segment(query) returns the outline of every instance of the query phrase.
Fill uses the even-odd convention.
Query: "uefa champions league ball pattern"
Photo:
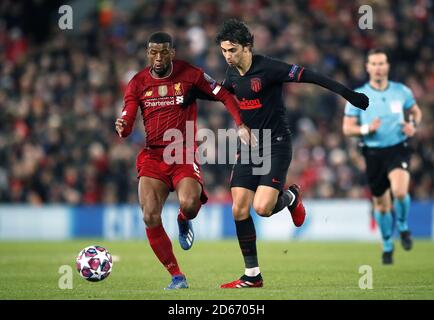
[[[104,248],[100,246],[90,246],[83,249],[78,255],[76,259],[76,264],[77,270],[81,276],[85,279],[89,281],[95,282],[103,280],[109,276],[112,269],[113,264],[112,257],[108,251]]]

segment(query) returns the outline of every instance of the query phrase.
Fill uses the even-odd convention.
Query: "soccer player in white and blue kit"
[[[414,135],[422,117],[422,113],[416,102],[410,89],[401,83],[389,81],[388,76],[390,67],[386,51],[379,49],[372,49],[367,56],[366,69],[369,75],[369,82],[355,90],[365,94],[369,97],[371,107],[364,112],[347,102],[343,123],[343,131],[346,136],[360,136],[363,143],[363,154],[366,163],[367,177],[373,198],[373,202],[376,221],[380,228],[383,240],[383,264],[392,264],[394,247],[392,237],[393,228],[392,209],[392,203],[396,214],[397,226],[400,233],[401,243],[405,250],[410,250],[412,246],[411,234],[407,224],[411,200],[408,193],[410,178],[409,170],[410,152],[407,140]]]

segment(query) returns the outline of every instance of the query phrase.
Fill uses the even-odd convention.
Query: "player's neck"
[[[173,63],[170,63],[170,65],[167,71],[162,75],[157,74],[153,69],[151,66],[150,72],[151,76],[156,79],[161,79],[166,78],[171,75],[173,68]]]
[[[236,67],[239,72],[241,76],[244,76],[249,70],[252,64],[252,52],[249,52],[245,54],[245,56],[241,60],[239,65],[236,66]]]
[[[380,80],[370,80],[370,85],[375,89],[380,91],[385,90],[388,86],[388,79],[384,79]]]

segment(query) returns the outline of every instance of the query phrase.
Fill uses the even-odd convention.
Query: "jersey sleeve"
[[[224,86],[219,84],[211,77],[204,72],[200,70],[198,75],[194,84],[199,90],[208,95],[223,103],[233,118],[237,125],[241,125],[242,123],[238,101],[236,100],[235,96],[230,93]]]
[[[402,87],[404,94],[404,109],[408,109],[417,103],[416,102],[414,96],[410,88],[404,85],[402,85]]]
[[[127,137],[131,133],[136,117],[137,111],[139,104],[139,97],[137,88],[136,77],[133,77],[128,84],[125,92],[124,99],[124,106],[122,110],[121,118],[126,120],[127,124],[122,133],[122,137]]]
[[[299,82],[304,69],[304,67],[299,66],[295,64],[289,64],[285,62],[276,59],[268,58],[266,62],[267,66],[267,70],[268,78],[275,82]]]

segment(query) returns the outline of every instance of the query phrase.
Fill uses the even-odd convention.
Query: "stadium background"
[[[94,204],[137,203],[137,184],[134,164],[135,156],[143,144],[143,127],[139,120],[131,137],[125,141],[118,138],[113,128],[113,121],[120,113],[125,85],[132,75],[146,65],[144,45],[150,32],[162,29],[172,32],[177,42],[177,56],[201,67],[219,81],[223,80],[226,65],[214,40],[217,28],[225,19],[236,16],[246,20],[255,35],[255,51],[317,70],[354,88],[366,81],[364,58],[367,50],[377,45],[391,50],[391,79],[404,82],[411,88],[424,114],[423,123],[413,144],[417,151],[411,163],[412,178],[411,193],[414,199],[427,200],[433,199],[434,161],[433,139],[434,71],[432,60],[434,45],[434,24],[429,1],[373,1],[374,30],[358,29],[358,7],[371,1],[356,2],[311,0],[306,1],[227,1],[221,4],[216,1],[125,1],[73,2],[74,30],[60,30],[57,23],[59,17],[57,1],[2,1],[0,8],[0,111],[0,202],[5,203],[25,203],[36,205],[51,203],[78,204]],[[294,156],[287,180],[301,183],[306,198],[366,198],[368,194],[363,173],[364,165],[353,141],[344,139],[341,130],[344,100],[316,86],[296,84],[284,87],[288,116],[294,136]],[[203,169],[206,186],[213,201],[230,201],[228,186],[230,167],[225,165],[205,165]],[[199,110],[199,126],[215,130],[233,126],[222,104],[201,102]]]
[[[428,0],[408,1],[277,1],[267,0],[231,1],[144,1],[24,1],[2,0],[0,6],[0,225],[0,299],[99,299],[103,298],[212,299],[277,299],[320,298],[404,299],[433,297],[434,181],[433,122],[434,88],[434,33],[433,2]],[[254,217],[259,239],[277,241],[258,241],[267,287],[260,291],[238,293],[215,290],[216,285],[234,276],[234,272],[242,268],[232,215],[228,181],[231,167],[224,165],[204,165],[202,169],[210,200],[194,222],[197,239],[193,250],[182,252],[177,244],[176,199],[173,194],[164,209],[164,224],[174,242],[174,250],[186,271],[193,289],[181,295],[161,293],[168,276],[146,244],[137,198],[137,184],[134,161],[144,141],[139,115],[134,132],[127,140],[120,140],[114,130],[114,120],[120,113],[124,88],[131,76],[146,65],[144,45],[150,32],[163,29],[172,33],[177,41],[177,56],[201,67],[219,81],[223,80],[226,65],[214,41],[217,27],[229,17],[238,17],[247,22],[255,36],[255,51],[314,69],[354,88],[367,80],[364,68],[365,53],[372,47],[381,46],[391,50],[391,79],[404,82],[411,88],[423,113],[423,122],[412,142],[416,152],[410,165],[412,174],[410,227],[417,238],[415,249],[408,254],[397,248],[397,264],[387,271],[380,264],[381,244],[379,232],[371,218],[369,194],[364,176],[364,163],[357,149],[357,141],[343,138],[341,128],[344,100],[323,89],[309,84],[292,84],[285,87],[285,102],[293,134],[294,155],[287,181],[302,184],[309,216],[301,229],[293,228],[287,213],[268,219]],[[96,241],[120,257],[109,280],[97,285],[78,280],[70,292],[59,289],[57,269],[62,265],[74,265],[75,253]],[[234,126],[222,104],[199,101],[199,126],[215,130]],[[375,272],[375,289],[367,293],[358,287],[359,265],[373,265]],[[373,7],[373,30],[358,29],[358,8],[365,3]],[[58,7],[67,3],[73,7],[73,30],[60,30]]]
[[[416,151],[410,166],[412,174],[411,195],[415,201],[410,224],[417,226],[416,235],[432,237],[432,207],[434,171],[433,127],[434,83],[434,67],[432,60],[434,45],[434,25],[431,1],[355,1],[228,1],[221,4],[216,1],[78,1],[70,2],[73,9],[73,30],[60,30],[58,25],[60,1],[2,1],[0,8],[0,174],[0,198],[3,223],[0,238],[15,238],[23,228],[18,212],[24,203],[34,209],[49,205],[63,205],[63,210],[68,212],[68,220],[80,225],[101,211],[126,204],[134,218],[137,210],[137,183],[134,163],[136,155],[144,143],[143,128],[139,115],[133,134],[124,142],[116,134],[112,124],[122,108],[123,91],[131,76],[146,65],[144,45],[149,34],[157,30],[166,30],[174,35],[178,57],[201,67],[220,82],[224,77],[226,64],[213,40],[218,27],[226,18],[239,17],[246,21],[255,35],[255,51],[308,67],[323,73],[354,88],[367,81],[364,65],[365,53],[372,47],[380,46],[390,50],[391,79],[404,82],[411,88],[425,116],[416,138],[411,142]],[[369,218],[369,193],[364,175],[364,163],[357,149],[357,139],[344,139],[341,130],[344,100],[317,86],[295,84],[285,86],[285,102],[294,138],[294,154],[287,181],[300,183],[304,191],[304,197],[312,202],[329,199],[366,200],[353,203],[361,217],[352,216],[354,231],[362,224],[375,235],[375,226]],[[219,213],[230,223],[229,165],[203,165],[203,174],[211,204],[223,204]],[[217,129],[234,127],[222,103],[199,101],[199,127]],[[357,26],[361,15],[357,12],[361,4],[371,4],[374,13],[372,30],[362,30]],[[72,231],[72,236],[103,234],[91,230],[86,233]],[[38,215],[36,210],[27,223],[32,230]],[[12,211],[6,205],[21,204]],[[168,201],[177,201],[173,192]],[[44,228],[34,233],[48,234]],[[212,152],[208,156],[217,158],[217,152]],[[45,225],[57,229],[55,223]],[[280,223],[276,217],[272,226]]]
[[[368,49],[377,46],[388,48],[391,53],[391,79],[404,82],[412,89],[424,115],[423,124],[412,144],[416,151],[411,163],[412,180],[410,193],[415,200],[430,201],[434,194],[433,105],[434,67],[432,60],[434,44],[431,1],[369,1],[357,2],[312,0],[308,1],[230,1],[220,4],[216,1],[71,1],[73,9],[73,30],[60,30],[58,25],[60,1],[2,1],[0,8],[0,111],[0,200],[2,204],[29,204],[32,208],[50,204],[62,204],[67,206],[131,204],[134,208],[137,202],[137,185],[134,162],[137,153],[143,145],[143,129],[139,116],[133,134],[124,142],[113,131],[113,121],[120,113],[124,88],[131,76],[146,65],[144,45],[149,34],[162,29],[171,32],[176,40],[177,56],[200,66],[219,81],[223,79],[226,65],[214,41],[217,28],[226,18],[239,17],[248,23],[255,34],[255,51],[317,70],[354,88],[366,81],[364,58]],[[341,130],[344,100],[316,86],[296,84],[285,86],[285,101],[294,138],[294,155],[287,181],[295,181],[302,185],[306,199],[367,199],[369,195],[364,174],[364,163],[357,149],[356,140],[344,139]],[[203,165],[203,173],[211,203],[230,203],[229,183],[230,165]],[[218,103],[199,101],[199,127],[210,128],[216,133],[218,128],[231,128],[233,124],[223,106]],[[372,4],[374,30],[362,30],[358,28],[359,17],[358,9],[361,4]],[[421,215],[412,214],[412,219],[423,215],[422,223],[432,225],[432,210],[428,205]],[[173,192],[168,200],[177,200]],[[216,152],[207,155],[218,159]]]

